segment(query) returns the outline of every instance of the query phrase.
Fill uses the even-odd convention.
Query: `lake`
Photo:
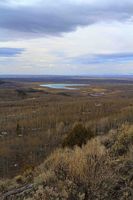
[[[58,84],[43,84],[39,86],[44,87],[46,87],[54,89],[63,89],[72,90],[79,89],[76,87],[84,86],[87,84],[70,84],[64,83],[65,84],[60,83],[62,84],[56,83]]]

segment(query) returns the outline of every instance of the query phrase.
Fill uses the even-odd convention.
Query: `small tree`
[[[19,97],[24,98],[26,97],[26,92],[23,90],[20,89],[16,90],[18,94]]]
[[[17,123],[16,130],[17,135],[20,135],[21,133],[21,128],[19,123]]]

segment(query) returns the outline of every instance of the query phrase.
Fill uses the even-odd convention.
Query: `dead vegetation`
[[[113,199],[124,200],[126,199],[131,200],[133,196],[133,141],[129,139],[133,138],[133,126],[128,124],[123,124],[117,131],[117,129],[110,132],[105,136],[98,136],[88,141],[86,145],[82,145],[82,148],[76,146],[72,149],[68,148],[62,149],[58,149],[54,152],[37,168],[30,172],[33,176],[32,182],[33,186],[32,190],[25,196],[24,189],[23,192],[18,192],[18,197],[14,196],[14,200],[21,198],[27,200],[35,200],[44,199],[48,200],[57,199],[62,199],[66,200],[71,199],[77,200],[106,199],[112,200]],[[121,151],[114,151],[114,147],[117,143],[118,148],[122,145],[128,145],[127,151],[122,153],[121,155]],[[26,181],[26,177],[24,174],[23,177],[17,177],[11,182],[16,182],[16,186],[21,184],[22,179]],[[9,185],[1,183],[1,188],[5,188],[8,192],[11,183]],[[11,195],[7,198],[11,200]]]
[[[14,90],[10,90],[11,99],[8,95],[8,100],[0,101],[0,143],[1,147],[0,152],[0,177],[1,175],[0,188],[1,198],[5,197],[10,200],[15,200],[19,199],[26,200],[39,200],[43,199],[50,200],[54,199],[75,200],[92,200],[96,199],[100,200],[113,199],[119,200],[132,199],[133,195],[133,128],[133,97],[131,93],[131,86],[122,85],[107,85],[105,91],[113,91],[105,96],[96,97],[84,96],[78,93],[78,98],[72,94],[66,95],[58,93],[31,92],[24,95],[20,92],[19,96]],[[4,96],[4,91],[0,91],[0,95]],[[6,100],[8,94],[5,94]],[[117,93],[118,90],[122,92]]]

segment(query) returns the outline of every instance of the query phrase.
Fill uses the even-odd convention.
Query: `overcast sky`
[[[133,0],[53,0],[0,0],[0,74],[52,74],[75,75],[86,75],[133,74]]]

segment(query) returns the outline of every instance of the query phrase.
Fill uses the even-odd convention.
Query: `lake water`
[[[78,87],[87,85],[85,84],[69,84],[65,83],[65,84],[60,83],[62,84],[56,83],[58,84],[45,84],[39,85],[42,87],[46,87],[54,89],[65,89],[70,90],[79,89],[74,87]]]

